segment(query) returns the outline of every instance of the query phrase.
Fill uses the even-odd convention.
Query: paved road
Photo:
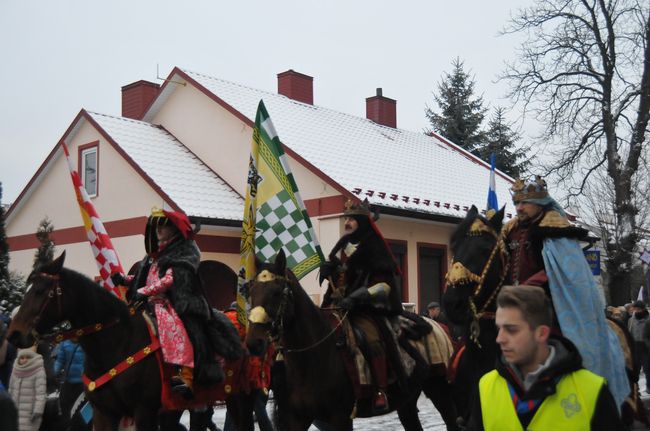
[[[374,431],[397,430],[402,428],[396,413],[392,413],[387,415],[370,418],[359,418],[354,421],[354,429],[362,431]],[[446,429],[440,416],[431,403],[426,397],[421,396],[418,402],[418,407],[420,411],[420,419],[424,430],[431,431],[442,431]],[[225,407],[216,407],[213,421],[222,429],[225,418]],[[639,384],[642,389],[642,398],[647,410],[650,414],[650,394],[644,393],[645,385],[645,378],[642,374]],[[635,423],[633,431],[650,431],[650,428],[646,427],[639,423]],[[182,421],[189,429],[189,417],[186,412]],[[317,428],[311,426],[310,431],[317,431]],[[257,426],[255,430],[260,430]]]

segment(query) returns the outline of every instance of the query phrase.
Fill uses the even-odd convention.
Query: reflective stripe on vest
[[[556,393],[547,397],[538,409],[526,430],[531,431],[542,431],[546,430],[563,431],[573,431],[590,430],[591,422],[595,408],[596,402],[605,379],[592,373],[585,369],[581,369],[563,377],[556,386]],[[479,383],[480,398],[484,430],[489,431],[523,431],[508,389],[507,381],[494,370],[482,377]]]

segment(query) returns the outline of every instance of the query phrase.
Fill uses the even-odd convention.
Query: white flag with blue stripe
[[[490,157],[490,162],[491,166],[489,186],[487,200],[487,211],[491,210],[498,211],[498,201],[496,193],[495,168],[496,155],[493,152]]]

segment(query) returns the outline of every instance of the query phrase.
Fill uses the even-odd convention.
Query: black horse
[[[446,280],[447,284],[442,300],[446,315],[452,323],[463,328],[465,345],[457,354],[454,380],[452,384],[458,412],[463,419],[467,420],[472,403],[472,397],[476,395],[480,377],[494,368],[499,349],[496,343],[497,330],[495,325],[496,297],[507,276],[509,258],[504,241],[500,235],[504,212],[503,208],[488,219],[480,215],[476,207],[472,206],[465,219],[461,222],[452,235],[450,247],[453,254],[453,261]]]
[[[91,378],[101,376],[136,352],[141,351],[152,342],[147,324],[141,313],[131,312],[126,304],[84,275],[63,267],[65,256],[65,251],[60,257],[32,272],[26,280],[29,286],[18,312],[12,321],[8,331],[8,339],[20,348],[33,345],[37,337],[49,331],[60,322],[69,321],[73,328],[83,330],[78,339],[86,354],[83,372]],[[96,431],[116,431],[121,417],[134,417],[137,431],[153,431],[158,429],[158,415],[161,405],[161,378],[159,366],[154,353],[148,353],[138,362],[133,363],[103,386],[93,390],[87,389],[86,394],[93,407],[93,426]],[[242,413],[234,398],[223,396],[232,410],[239,430],[253,430],[252,415]],[[234,394],[238,388],[232,388]]]
[[[324,422],[337,431],[352,430],[352,417],[367,417],[372,415],[370,399],[356,399],[350,374],[343,359],[341,337],[333,330],[330,318],[333,314],[316,306],[303,289],[291,271],[286,269],[286,260],[284,252],[280,250],[274,264],[258,264],[258,274],[250,289],[250,303],[251,307],[247,337],[247,345],[252,353],[258,351],[270,334],[274,336],[277,348],[283,355],[283,368],[272,375],[276,410],[275,420],[278,429],[285,431],[306,431],[313,421]],[[400,390],[395,383],[387,391],[390,407],[397,410],[399,418],[406,430],[422,430],[418,416],[416,402],[422,390],[431,399],[450,429],[455,429],[455,411],[449,395],[449,389],[444,371],[435,375],[428,369],[426,374],[413,373],[409,379],[407,392]]]

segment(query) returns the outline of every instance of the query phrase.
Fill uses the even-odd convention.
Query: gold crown
[[[547,184],[538,174],[533,181],[524,182],[522,179],[517,179],[511,189],[512,193],[512,198],[514,202],[524,201],[531,199],[540,199],[548,197]]]
[[[151,217],[166,217],[162,209],[154,206],[151,211]]]
[[[364,198],[364,201],[359,203],[360,204],[356,204],[351,200],[347,201],[344,206],[344,213],[343,211],[344,216],[360,215],[364,215],[370,217],[371,212],[368,200]]]

